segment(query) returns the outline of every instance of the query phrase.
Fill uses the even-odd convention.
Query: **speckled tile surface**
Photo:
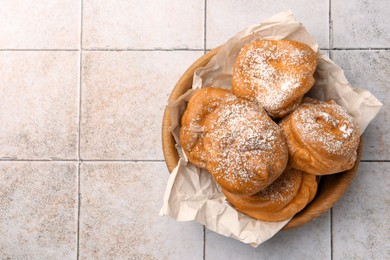
[[[165,189],[164,184],[169,176],[164,162],[122,163],[117,163],[85,163],[81,165],[81,180],[80,184],[81,198],[80,227],[80,259],[114,259],[130,257],[132,259],[201,259],[203,252],[203,226],[193,223],[177,223],[172,220],[158,216],[158,212],[161,206],[161,198]]]
[[[77,163],[71,162],[0,162],[0,253],[1,259],[76,259],[77,253]]]
[[[254,259],[314,259],[330,259],[331,239],[330,226],[330,211],[323,215],[323,216],[300,228],[290,230],[281,232],[263,244],[256,248],[246,245],[234,240],[222,236],[211,231],[206,231],[206,238],[205,259]]]
[[[390,160],[390,120],[389,93],[390,83],[389,79],[390,69],[390,51],[384,50],[375,51],[371,50],[353,50],[348,51],[332,51],[333,60],[343,68],[346,76],[352,85],[370,90],[384,105],[378,115],[368,127],[364,134],[365,142],[362,159],[365,160]]]
[[[23,51],[0,51],[0,120],[1,124],[0,137],[0,158],[33,159],[50,159],[54,158],[77,159],[78,112],[79,64],[79,54],[75,52],[64,52],[42,51],[37,52]]]
[[[390,255],[390,227],[390,177],[390,162],[363,162],[359,168],[358,175],[343,198],[337,203],[333,210],[333,259],[387,259]]]
[[[83,18],[83,47],[85,48],[140,49],[202,49],[204,44],[204,1],[200,0],[169,0],[157,1],[149,0],[145,1],[129,0],[119,0],[114,3],[107,1],[83,0],[84,11]]]
[[[390,48],[390,16],[388,15],[390,11],[390,6],[388,0],[352,0],[348,1],[340,0],[332,0],[332,11],[331,9],[333,25],[333,46],[337,48]]]
[[[31,0],[27,1],[0,1],[0,49],[80,49],[80,16],[81,6],[80,1],[60,0],[53,1],[49,0]]]
[[[324,0],[314,1],[306,0],[298,2],[293,0],[281,1],[263,0],[259,1],[241,0],[237,1],[233,0],[212,0],[207,1],[206,28],[206,45],[209,50],[222,44],[235,34],[250,25],[256,24],[269,17],[275,14],[283,11],[292,10],[298,20],[305,24],[308,30],[319,43],[321,48],[328,48],[329,38],[329,13],[328,9],[329,0]]]
[[[176,82],[187,67],[204,53],[197,51],[190,52],[172,51],[164,52],[84,52],[83,61],[82,88],[81,137],[81,159],[98,159],[163,160],[160,133],[163,111],[170,92]]]
[[[388,88],[390,35],[389,18],[390,6],[386,0],[253,1],[211,0],[115,1],[69,0],[47,1],[0,1],[0,259],[269,259],[388,259],[389,223],[385,216],[389,215],[389,185],[390,141]],[[161,147],[161,123],[165,103],[172,88],[186,69],[207,50],[219,46],[244,27],[288,9],[292,10],[299,21],[303,22],[325,51],[341,66],[352,84],[370,89],[385,105],[365,133],[364,161],[351,187],[334,209],[313,222],[295,230],[280,233],[256,249],[212,232],[195,223],[181,223],[158,215],[168,175]]]

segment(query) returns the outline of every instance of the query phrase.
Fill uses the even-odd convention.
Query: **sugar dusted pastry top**
[[[258,40],[242,48],[235,62],[232,79],[232,92],[236,95],[240,97],[259,102],[271,117],[282,117],[288,114],[298,106],[304,94],[313,86],[314,82],[313,74],[317,65],[317,60],[316,53],[308,46],[299,42],[288,40]]]
[[[245,195],[235,194],[228,192],[224,189],[223,191],[229,202],[230,202],[238,208],[245,210],[246,209],[265,211],[270,211],[275,212],[280,210],[288,204],[296,195],[298,191],[302,181],[302,172],[291,168],[289,168],[282,173],[274,182],[264,189],[257,193],[253,195]]]
[[[209,115],[204,124],[205,130],[204,146],[206,151],[207,167],[215,179],[222,187],[230,192],[245,194],[253,194],[265,188],[277,178],[282,173],[286,166],[288,159],[288,155],[286,143],[280,129],[276,123],[272,121],[262,108],[256,104],[242,99],[236,99],[221,104],[214,112]]]
[[[226,191],[223,191],[229,202],[239,211],[259,220],[268,221],[281,221],[289,219],[305,207],[315,196],[318,186],[316,176],[305,173],[292,168],[287,168],[273,183],[263,190],[251,196],[230,193]]]
[[[333,101],[324,102],[308,98],[305,98],[304,103],[288,116],[279,123],[286,138],[293,167],[315,175],[331,174],[351,169],[356,161],[360,135],[359,127],[351,115],[347,113],[346,109],[342,107]]]
[[[180,139],[180,143],[184,151],[191,162],[197,166],[202,168],[206,168],[205,153],[203,144],[204,132],[204,122],[208,115],[217,108],[222,101],[230,98],[235,99],[236,97],[229,91],[219,88],[206,87],[195,91],[195,92],[190,99],[186,109],[181,119]]]

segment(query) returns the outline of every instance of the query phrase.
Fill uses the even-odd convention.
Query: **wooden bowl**
[[[309,204],[301,211],[295,215],[283,229],[286,230],[304,225],[306,223],[318,217],[331,208],[341,197],[347,189],[356,174],[360,161],[363,144],[363,138],[361,138],[358,150],[358,155],[357,160],[354,166],[351,170],[336,174],[323,176],[320,181],[316,196],[313,201]],[[205,66],[216,53],[218,52],[219,48],[216,48],[200,58],[188,68],[179,80],[173,89],[168,100],[175,100],[192,87],[193,74],[196,68]],[[170,124],[171,126],[169,111],[165,109],[162,125],[162,139],[163,151],[167,166],[170,172],[176,167],[179,159],[179,155],[175,146],[175,141],[169,130]]]

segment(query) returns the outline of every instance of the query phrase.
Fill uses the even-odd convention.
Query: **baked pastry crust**
[[[216,109],[222,101],[229,99],[234,99],[236,98],[230,91],[219,88],[205,87],[195,91],[189,101],[186,109],[181,119],[180,139],[180,143],[190,162],[201,168],[206,168],[205,154],[203,142],[204,134],[204,122],[208,115]]]
[[[345,109],[333,101],[324,102],[308,98],[305,98],[304,102],[293,112],[279,123],[287,142],[290,156],[291,165],[295,168],[314,175],[322,175],[338,173],[352,168],[356,160],[360,133],[358,125]]]
[[[226,191],[223,191],[228,200],[237,210],[258,220],[275,222],[287,220],[291,218],[313,200],[317,192],[318,184],[316,176],[302,172],[292,168],[289,168],[274,182],[264,190],[254,195],[250,196],[232,194]]]
[[[271,117],[280,118],[285,116],[298,107],[304,95],[314,85],[314,74],[317,63],[316,53],[307,45],[296,41],[288,40],[257,40],[243,47],[238,55],[234,65],[232,80],[232,92],[239,97],[258,102],[267,112]]]
[[[286,143],[279,127],[266,113],[261,107],[254,103],[243,99],[236,99],[221,103],[219,107],[208,116],[204,124],[205,130],[204,145],[206,152],[207,164],[207,168],[222,188],[230,192],[251,195],[256,193],[270,185],[275,179],[279,177],[286,167],[288,159],[288,152]]]

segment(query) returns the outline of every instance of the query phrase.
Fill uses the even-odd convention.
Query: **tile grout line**
[[[82,93],[82,86],[81,88],[82,82],[82,53],[83,51],[81,47],[79,54],[79,90],[78,88],[79,93],[77,94],[79,94],[78,99],[79,97],[78,110],[78,153],[77,158],[79,162],[81,160],[80,151],[80,144],[81,136],[80,138],[81,128],[81,119]],[[81,26],[80,39],[80,47],[82,43],[82,9],[81,11],[81,21],[80,28]],[[81,2],[81,9],[82,7],[82,0]]]
[[[390,160],[362,160],[359,162],[390,162]]]
[[[12,159],[0,159],[0,162],[81,162],[79,163],[87,162],[85,163],[94,162],[132,162],[136,163],[141,162],[165,162],[165,160],[144,160],[116,159],[14,159],[10,158]]]
[[[80,162],[136,162],[134,163],[141,162],[165,162],[165,160],[135,160],[117,159],[82,159],[84,160],[80,160]]]
[[[78,159],[22,159],[12,158],[8,158],[6,159],[0,159],[0,162],[78,162]]]
[[[330,211],[330,221],[329,225],[330,231],[329,229],[330,235],[330,260],[333,260],[333,208],[331,208]]]
[[[333,47],[328,50],[340,51],[339,50],[343,51],[341,50],[355,51],[359,51],[363,50],[364,51],[386,51],[390,50],[390,48],[378,48],[374,47],[358,48],[335,48]],[[333,34],[333,25],[332,27],[332,36]],[[332,45],[333,43],[333,35],[332,37]]]
[[[203,260],[206,260],[206,229],[204,225],[203,228]]]
[[[330,211],[330,259],[333,260],[333,208],[331,208]]]
[[[333,29],[332,12],[332,5],[331,0],[329,0],[328,4],[329,12],[328,20],[329,25],[328,30],[329,35],[328,42],[328,46],[330,51],[329,52],[329,56],[332,60],[333,56],[333,52],[332,54],[333,46]]]
[[[131,49],[124,49],[106,48],[96,48],[94,49],[81,49],[84,51],[92,51],[90,52],[97,51],[109,51],[113,52],[118,51],[118,52],[123,51],[123,52],[127,51],[131,52],[133,51],[146,52],[158,51],[162,52],[165,51],[169,52],[174,51],[202,51],[205,49],[201,48],[202,49],[194,48],[189,48],[179,49],[181,48],[175,49],[177,48],[169,49],[139,49],[135,48]]]
[[[78,162],[77,171],[78,176],[77,181],[77,202],[78,200],[77,207],[77,231],[76,244],[77,242],[76,249],[76,259],[79,259],[79,249],[80,245],[79,241],[80,233],[80,210],[81,206],[80,199],[81,201],[80,184],[80,174],[81,162]]]
[[[80,39],[79,66],[79,87],[78,122],[78,154],[77,158],[78,162],[78,180],[77,184],[78,194],[78,203],[77,226],[77,240],[76,259],[78,260],[79,259],[80,251],[80,223],[81,201],[81,192],[80,187],[81,187],[80,183],[81,177],[80,179],[81,165],[80,146],[81,134],[81,120],[82,90],[82,54],[83,50],[82,46],[83,38],[83,0],[81,0],[80,3]]]
[[[0,51],[5,51],[3,52],[11,51],[15,51],[15,52],[19,51],[24,52],[31,52],[38,51],[47,52],[54,51],[59,52],[64,51],[64,52],[68,51],[72,51],[77,52],[75,51],[80,51],[80,49],[0,49]]]

